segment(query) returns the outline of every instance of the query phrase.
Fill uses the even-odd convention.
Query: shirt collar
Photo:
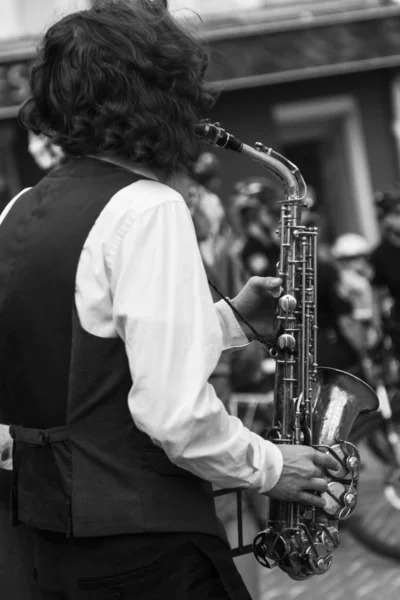
[[[111,163],[150,179],[157,181],[161,181],[161,176],[156,174],[154,170],[142,164],[132,162],[128,159],[102,154],[97,154],[93,155],[88,155],[89,157]]]

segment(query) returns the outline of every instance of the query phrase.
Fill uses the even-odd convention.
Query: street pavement
[[[341,543],[334,555],[334,560],[330,569],[325,575],[313,577],[303,582],[293,581],[287,575],[276,568],[272,570],[263,569],[260,576],[261,587],[259,600],[378,600],[400,600],[400,563],[383,558],[365,549],[351,537],[350,533],[346,531],[341,533]]]

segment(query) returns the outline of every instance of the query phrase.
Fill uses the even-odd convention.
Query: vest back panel
[[[139,179],[135,174],[106,162],[86,158],[68,161],[17,200],[1,225],[0,252],[0,387],[3,421],[10,423],[14,441],[14,471],[13,504],[15,519],[37,528],[61,532],[75,536],[96,536],[140,532],[192,531],[219,535],[220,529],[215,514],[211,485],[171,463],[165,453],[135,426],[128,408],[127,399],[132,382],[123,340],[116,338],[100,338],[90,334],[81,327],[74,305],[76,271],[83,245],[98,216],[115,193]]]

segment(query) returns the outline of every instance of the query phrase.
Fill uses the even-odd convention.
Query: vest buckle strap
[[[65,441],[69,439],[68,429],[64,426],[47,429],[26,428],[21,426],[11,425],[10,428],[10,434],[14,441],[19,442],[33,446],[43,446],[49,444]]]
[[[45,431],[39,431],[38,436],[38,438],[41,444],[44,445],[48,443],[49,443],[49,434]]]

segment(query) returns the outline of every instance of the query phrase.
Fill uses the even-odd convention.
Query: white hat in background
[[[337,238],[332,246],[331,250],[333,257],[338,260],[345,259],[349,259],[361,256],[368,256],[372,250],[370,243],[361,235],[354,233],[346,233]]]

